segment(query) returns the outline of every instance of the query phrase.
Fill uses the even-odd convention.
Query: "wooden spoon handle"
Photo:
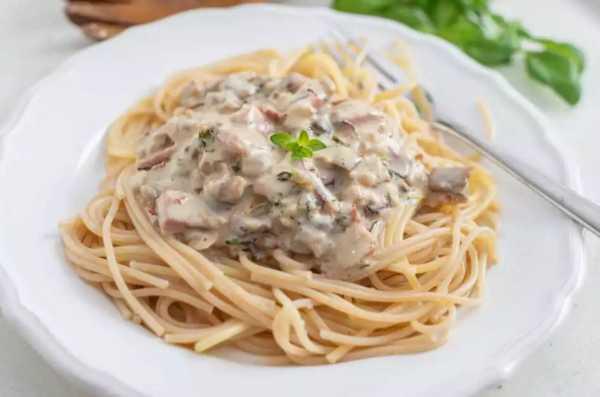
[[[69,20],[80,27],[85,34],[95,40],[103,40],[118,34],[129,26],[149,22],[183,11],[195,8],[223,6],[230,6],[245,3],[255,3],[262,2],[262,0],[86,0],[69,0],[65,8],[65,12]]]

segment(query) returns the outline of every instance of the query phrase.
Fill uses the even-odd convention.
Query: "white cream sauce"
[[[331,278],[348,279],[368,265],[368,256],[375,250],[380,230],[389,209],[415,197],[423,197],[427,192],[427,172],[415,158],[416,148],[409,144],[397,123],[369,103],[355,100],[333,102],[330,82],[311,79],[295,74],[282,78],[261,77],[250,73],[238,73],[203,88],[192,83],[183,90],[180,100],[182,109],[162,126],[148,133],[139,149],[138,172],[135,177],[141,202],[163,234],[170,234],[195,246],[229,247],[231,253],[242,250],[260,259],[279,248],[291,255],[316,264],[316,270]],[[270,141],[272,133],[284,130],[297,137],[304,128],[312,138],[320,139],[327,147],[302,160],[292,160],[290,154]]]

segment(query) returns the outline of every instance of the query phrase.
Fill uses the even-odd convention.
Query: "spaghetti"
[[[287,58],[272,50],[259,51],[177,74],[153,96],[142,100],[112,125],[108,134],[105,177],[100,191],[79,216],[60,225],[66,257],[81,278],[105,292],[125,318],[141,324],[169,343],[192,347],[200,353],[220,345],[229,345],[260,358],[266,364],[309,364],[332,363],[377,356],[425,351],[438,347],[446,341],[459,306],[477,306],[481,301],[485,287],[486,269],[495,259],[495,231],[497,220],[494,183],[482,167],[454,152],[438,138],[405,95],[414,85],[378,93],[376,81],[369,71],[351,58],[339,61],[322,49],[306,49]],[[190,82],[202,85],[238,72],[252,72],[258,75],[279,78],[295,73],[314,79],[330,80],[336,102],[351,98],[367,102],[387,115],[418,148],[417,160],[429,171],[437,167],[468,167],[471,171],[465,201],[425,207],[419,199],[405,201],[391,209],[377,239],[377,248],[371,253],[369,270],[351,279],[336,279],[320,274],[303,257],[278,248],[272,251],[268,260],[243,250],[232,255],[230,250],[215,248],[212,241],[192,244],[160,231],[141,201],[134,175],[140,142],[148,132],[165,124],[172,116],[186,113],[180,103],[182,92]]]

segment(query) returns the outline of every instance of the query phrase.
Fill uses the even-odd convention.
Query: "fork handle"
[[[600,238],[600,206],[561,184],[554,181],[527,164],[495,148],[478,138],[467,134],[454,126],[450,129],[447,123],[433,123],[434,128],[453,136],[472,148],[486,156],[490,160],[564,213],[570,218],[596,235]]]

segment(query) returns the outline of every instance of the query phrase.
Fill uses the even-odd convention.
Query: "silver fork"
[[[600,238],[600,206],[569,188],[549,178],[529,165],[515,158],[508,153],[487,143],[453,124],[439,118],[430,124],[435,130],[453,137],[457,139],[484,156],[534,192],[560,210],[571,219]],[[398,84],[399,80],[394,73],[380,62],[364,48],[361,49],[365,52],[365,60],[380,76],[379,86],[383,88],[388,88]],[[337,28],[331,30],[331,34],[337,39],[346,43],[357,45],[356,41],[342,30]]]

